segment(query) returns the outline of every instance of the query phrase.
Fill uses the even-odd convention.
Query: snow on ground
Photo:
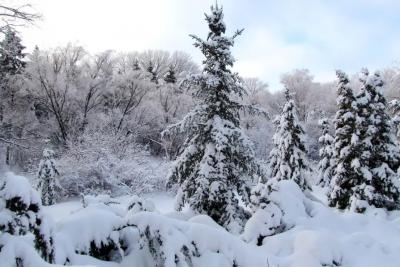
[[[44,212],[52,217],[55,222],[61,221],[67,217],[72,213],[82,208],[81,199],[75,198],[77,199],[71,199],[67,201],[61,202],[51,206],[43,206]],[[150,199],[156,206],[157,210],[163,213],[169,213],[174,211],[174,197],[169,194],[165,192],[161,192],[157,193],[153,193],[145,194],[141,197],[145,199]],[[121,204],[126,206],[130,200],[132,196],[124,196],[116,198]]]
[[[75,266],[122,267],[134,266],[143,267],[163,266],[224,267],[238,266],[243,267],[263,266],[273,267],[398,267],[400,260],[400,211],[388,212],[381,209],[369,209],[366,214],[343,212],[327,207],[323,190],[315,187],[312,194],[304,196],[294,183],[283,180],[280,184],[281,190],[271,195],[271,199],[281,207],[287,228],[284,232],[263,238],[262,246],[258,246],[253,242],[245,242],[247,233],[237,236],[229,233],[207,216],[187,213],[178,213],[173,211],[174,201],[173,196],[164,192],[144,195],[140,198],[133,196],[111,198],[105,195],[96,197],[88,196],[83,200],[74,199],[41,209],[54,221],[54,244],[56,248],[55,259],[58,264],[68,263]],[[46,264],[33,249],[33,235],[15,236],[4,233],[0,237],[0,243],[5,245],[0,253],[0,266],[13,266],[13,258],[20,257],[24,258],[27,267],[41,267],[60,266]],[[24,177],[16,177],[3,187],[3,192],[13,193],[15,188],[20,187],[28,192],[30,187]],[[93,246],[105,250],[116,245],[123,244],[124,248],[101,254],[110,256],[106,262],[86,255],[90,253],[97,253]],[[250,231],[257,231],[257,223],[252,225]]]
[[[308,211],[309,216],[301,216],[296,219],[294,227],[283,233],[266,238],[261,247],[243,242],[241,238],[229,234],[213,222],[209,217],[200,215],[192,218],[186,222],[174,219],[172,215],[167,217],[160,214],[170,214],[173,210],[173,197],[166,193],[156,193],[143,196],[152,200],[159,211],[160,215],[153,214],[136,220],[148,220],[152,218],[158,222],[158,227],[164,224],[169,225],[176,225],[172,229],[190,236],[194,238],[205,247],[209,247],[212,242],[216,248],[228,249],[227,253],[241,253],[241,259],[246,258],[249,264],[245,266],[257,266],[251,264],[266,264],[267,259],[271,267],[275,265],[281,267],[318,267],[322,266],[365,267],[398,267],[400,260],[400,212],[393,212],[389,214],[382,210],[376,209],[365,215],[348,212],[344,213],[327,207],[323,203],[324,201],[313,201]],[[71,213],[80,210],[82,206],[80,200],[76,199],[49,207],[45,207],[45,211],[58,222],[65,220]],[[224,260],[211,252],[207,252],[208,256],[203,256],[195,261],[197,266],[228,266]],[[131,197],[125,196],[117,199],[123,204],[127,205]],[[81,264],[94,262],[84,257],[79,260]],[[323,195],[320,191],[316,190],[316,195]],[[103,266],[118,266],[113,264]],[[219,244],[223,241],[227,244]],[[188,224],[192,225],[189,229]],[[143,266],[152,266],[144,264]]]

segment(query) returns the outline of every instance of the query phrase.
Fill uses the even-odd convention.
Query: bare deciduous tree
[[[27,24],[33,24],[37,20],[41,18],[41,15],[35,12],[30,4],[14,5],[10,5],[0,4],[0,32],[5,32],[9,26],[13,28],[23,26]]]
[[[59,48],[53,51],[36,51],[31,58],[28,70],[29,76],[32,80],[34,84],[30,89],[36,100],[52,114],[53,114],[57,123],[62,140],[65,142],[68,134],[68,124],[73,114],[71,107],[71,91],[76,91],[76,83],[80,70],[79,63],[85,53],[83,48],[70,45],[64,48]]]
[[[116,131],[120,131],[123,125],[125,118],[135,110],[141,103],[145,95],[149,92],[151,87],[149,83],[140,79],[139,78],[140,73],[133,71],[129,71],[129,72],[119,75],[114,82],[115,82],[115,87],[116,89],[114,95],[114,107],[121,111],[121,115],[118,123],[116,127]]]
[[[80,83],[81,90],[83,95],[83,101],[81,101],[83,116],[81,130],[85,130],[84,129],[88,122],[88,115],[92,110],[96,108],[102,103],[104,91],[109,84],[113,76],[113,61],[111,57],[112,54],[110,50],[95,56],[86,61],[83,66],[83,71]]]

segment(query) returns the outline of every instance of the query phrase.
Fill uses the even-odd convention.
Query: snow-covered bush
[[[39,194],[33,189],[25,177],[15,175],[11,173],[0,174],[0,234],[2,242],[6,242],[11,239],[16,240],[21,240],[10,236],[26,236],[33,235],[34,245],[43,259],[51,263],[54,257],[53,246],[52,227],[51,222],[41,211],[41,203]],[[3,252],[0,244],[0,254]]]
[[[254,243],[261,246],[265,237],[273,235],[289,229],[296,225],[296,221],[300,219],[308,216],[307,211],[307,204],[308,200],[298,185],[294,181],[288,180],[282,180],[278,182],[271,182],[266,184],[260,183],[253,189],[251,198],[253,214],[246,224],[243,235],[243,239],[247,242]]]
[[[100,195],[87,195],[81,194],[81,202],[83,207],[85,208],[90,205],[97,204],[101,203],[106,205],[115,204],[120,204],[120,202],[114,199],[109,195],[104,194]]]
[[[143,199],[137,196],[132,196],[130,199],[130,200],[127,207],[128,211],[132,213],[136,213],[142,211],[147,211],[151,212],[155,211],[155,206],[153,202],[151,200]]]
[[[99,195],[97,196],[89,195],[87,196],[82,196],[82,203],[83,207],[73,213],[58,226],[59,229],[55,238],[56,242],[63,250],[56,251],[56,262],[60,264],[73,261],[74,257],[78,254],[88,255],[98,259],[108,261],[121,262],[125,256],[130,253],[130,249],[138,244],[141,235],[153,240],[148,242],[155,242],[149,232],[140,232],[135,224],[131,224],[128,218],[134,214],[142,212],[150,212],[155,211],[154,205],[150,200],[146,200],[136,196],[131,197],[125,206],[118,200],[107,195]]]
[[[106,260],[121,261],[123,254],[120,243],[118,230],[123,224],[123,218],[115,213],[110,209],[102,208],[97,205],[89,206],[73,213],[58,226],[59,229],[55,237],[56,244],[65,249],[56,251],[56,262],[62,264],[71,261],[75,255],[75,253],[89,255],[102,260]]]
[[[160,190],[165,185],[164,178],[169,165],[161,159],[157,159],[149,155],[145,148],[137,144],[134,136],[127,136],[110,131],[104,130],[97,130],[88,128],[79,140],[69,142],[67,151],[61,155],[60,162],[60,167],[62,174],[60,181],[65,196],[74,196],[82,194],[107,194],[116,195],[136,193],[138,194]]]

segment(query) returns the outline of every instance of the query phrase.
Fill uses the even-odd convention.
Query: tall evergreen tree
[[[318,121],[322,131],[322,136],[318,139],[321,147],[319,151],[320,160],[318,165],[319,177],[317,184],[326,187],[330,183],[332,176],[332,171],[334,166],[333,153],[333,145],[334,141],[333,137],[329,133],[329,121],[325,118]]]
[[[10,27],[9,27],[5,33],[4,39],[0,43],[0,76],[3,80],[7,76],[11,75],[12,76],[17,74],[22,71],[26,64],[23,60],[26,54],[22,51],[26,48],[21,44],[21,40],[15,31]]]
[[[363,73],[364,76],[362,80],[363,84],[361,90],[356,99],[357,115],[356,127],[358,130],[358,139],[357,148],[360,152],[359,163],[359,171],[363,178],[354,190],[354,200],[352,204],[353,208],[357,211],[362,212],[368,204],[376,207],[392,209],[397,207],[400,196],[400,190],[397,173],[399,167],[400,159],[400,153],[395,140],[395,137],[391,131],[392,128],[391,121],[387,113],[387,103],[385,98],[382,93],[383,82],[378,72],[370,76],[366,70]]]
[[[199,100],[198,106],[192,111],[179,123],[167,129],[163,135],[168,135],[171,131],[182,130],[186,132],[187,136],[184,150],[177,160],[169,177],[169,185],[176,183],[180,185],[177,201],[177,209],[182,209],[185,204],[189,205],[196,212],[209,215],[219,224],[234,232],[240,231],[247,216],[246,212],[239,204],[236,193],[240,195],[247,204],[249,200],[249,187],[247,182],[258,172],[258,165],[255,159],[251,143],[241,130],[239,122],[239,112],[244,107],[233,99],[235,95],[241,97],[245,92],[238,75],[230,70],[234,62],[230,49],[234,44],[234,39],[243,31],[238,31],[231,37],[225,36],[225,25],[223,21],[223,9],[217,6],[211,6],[211,14],[205,16],[210,30],[206,41],[194,35],[190,36],[196,41],[194,45],[200,49],[206,58],[203,62],[204,68],[202,74],[193,76],[188,82],[198,88],[194,94]]]
[[[287,88],[285,93],[286,97],[286,103],[283,108],[275,133],[273,137],[274,147],[270,153],[269,164],[270,174],[272,179],[276,179],[277,181],[284,180],[293,180],[304,190],[309,188],[309,185],[305,178],[305,172],[309,170],[306,154],[307,152],[304,141],[304,131],[298,120],[294,101],[290,96]]]
[[[46,148],[43,152],[43,158],[40,163],[39,167],[38,176],[39,181],[38,188],[41,193],[41,197],[43,205],[53,205],[55,202],[56,177],[56,175],[59,175],[58,171],[55,164],[54,156],[54,152]]]
[[[337,91],[337,105],[338,109],[335,116],[334,122],[335,128],[334,153],[335,167],[333,171],[333,176],[330,185],[331,189],[329,193],[329,205],[341,209],[347,209],[350,205],[350,199],[353,194],[353,188],[362,179],[356,170],[355,162],[357,162],[358,155],[355,142],[357,141],[356,128],[355,98],[352,90],[349,85],[349,80],[347,76],[344,72],[338,70],[336,73],[338,78]]]
[[[26,64],[23,60],[25,55],[22,51],[26,48],[21,44],[21,40],[15,31],[10,27],[8,27],[4,34],[4,38],[0,43],[0,119],[0,123],[3,121],[5,111],[6,112],[13,108],[15,104],[15,95],[19,88],[16,83],[18,77],[17,74],[20,74]],[[0,125],[0,130],[6,139],[11,139],[12,135],[6,128],[13,129],[13,121],[10,120],[3,125]],[[6,153],[5,157],[6,165],[10,165],[12,152],[11,146],[6,146]]]

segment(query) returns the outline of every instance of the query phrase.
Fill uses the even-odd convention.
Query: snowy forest
[[[225,24],[223,6],[215,2],[203,16],[206,36],[190,35],[186,39],[204,55],[200,65],[185,51],[150,50],[126,52],[110,50],[95,54],[73,43],[50,49],[37,46],[28,54],[19,29],[42,18],[27,5],[17,6],[0,5],[0,187],[0,267],[90,266],[109,267],[125,266],[158,267],[246,267],[260,266],[271,267],[397,267],[400,262],[400,67],[391,66],[381,69],[362,68],[356,74],[333,69],[337,79],[319,83],[308,69],[295,69],[281,74],[279,90],[274,90],[259,77],[244,77],[234,71],[235,59],[232,50],[237,39],[246,42],[245,32]]]

